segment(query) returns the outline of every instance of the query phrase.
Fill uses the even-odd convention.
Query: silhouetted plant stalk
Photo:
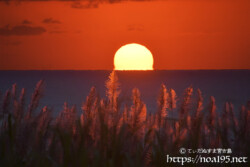
[[[177,99],[176,101],[177,95],[176,97],[176,92],[171,88],[169,91],[169,96],[168,101],[169,99],[168,104],[169,102],[169,108],[172,110],[176,108],[176,103]]]
[[[136,88],[135,87],[132,91],[132,101],[133,103],[131,107],[130,114],[129,124],[131,128],[132,133],[135,134],[138,139],[142,139],[143,135],[144,135],[145,125],[145,124],[147,113],[146,105],[141,101],[140,97],[140,93],[138,89]]]
[[[118,105],[118,97],[120,93],[118,79],[115,71],[113,71],[110,75],[108,80],[106,81],[106,85],[107,91],[106,89],[106,94],[108,98],[108,103],[111,110],[113,110],[113,112],[117,112],[118,108],[117,109]]]
[[[11,94],[10,90],[7,90],[5,94],[2,106],[2,114],[4,115],[9,113],[10,111],[9,107],[10,107]]]
[[[167,109],[169,106],[168,101],[169,103],[168,97],[169,99],[169,95],[168,93],[165,85],[163,83],[161,86],[160,92],[157,103],[158,103],[158,110],[156,114],[156,120],[157,128],[158,130],[162,128],[163,128],[165,121],[167,114],[168,116]]]
[[[93,86],[82,105],[80,112],[76,111],[76,105],[70,106],[65,102],[63,109],[58,115],[53,114],[52,109],[46,106],[42,107],[38,107],[40,99],[42,96],[43,80],[38,82],[31,98],[31,102],[26,107],[25,96],[25,89],[21,89],[20,94],[15,83],[10,90],[6,91],[5,95],[2,99],[1,103],[0,118],[0,165],[13,167],[18,166],[44,166],[48,167],[61,166],[87,166],[91,167],[108,166],[144,166],[148,167],[167,166],[165,158],[166,154],[179,155],[179,147],[190,148],[232,148],[233,155],[249,156],[250,126],[250,101],[246,106],[242,106],[238,117],[234,114],[233,105],[229,102],[225,103],[225,109],[220,114],[216,109],[215,98],[211,96],[209,104],[205,108],[201,91],[198,88],[196,97],[192,97],[193,91],[192,87],[186,88],[181,105],[177,106],[177,95],[173,89],[167,89],[164,84],[161,85],[159,95],[157,101],[158,107],[155,112],[148,111],[145,103],[141,100],[140,91],[136,88],[132,89],[131,101],[131,105],[126,104],[119,98],[120,90],[117,74],[113,71],[110,75],[106,83],[106,97],[101,98]],[[179,117],[175,117],[171,112],[176,112]],[[40,113],[36,109],[40,108]]]
[[[41,80],[37,83],[37,84],[35,89],[32,95],[31,101],[29,105],[27,115],[26,113],[26,117],[28,120],[31,116],[31,115],[38,106],[39,105],[39,101],[42,96],[42,93],[43,89],[42,91],[43,82],[45,81]]]

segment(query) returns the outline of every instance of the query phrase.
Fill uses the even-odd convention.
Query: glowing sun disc
[[[118,49],[119,50],[115,53],[114,60],[114,70],[153,70],[153,56],[151,52],[144,46],[139,44],[133,43],[131,44],[127,44]]]

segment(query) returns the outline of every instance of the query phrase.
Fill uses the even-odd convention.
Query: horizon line
[[[144,72],[161,71],[229,71],[236,70],[234,71],[245,70],[250,70],[250,69],[162,69],[146,70],[120,70],[104,69],[0,69],[0,71],[109,71],[126,72]]]

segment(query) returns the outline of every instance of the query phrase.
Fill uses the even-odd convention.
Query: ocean
[[[118,71],[117,73],[120,85],[121,91],[120,97],[124,102],[129,104],[132,90],[135,87],[139,89],[141,94],[141,98],[146,104],[149,112],[155,112],[157,109],[157,98],[159,94],[161,84],[166,84],[167,89],[171,88],[175,90],[177,94],[177,99],[180,104],[185,90],[191,85],[194,89],[193,100],[196,101],[196,90],[199,88],[202,92],[204,100],[204,106],[208,106],[210,96],[214,96],[216,101],[217,111],[222,112],[225,102],[232,102],[235,112],[239,111],[241,105],[245,105],[250,99],[250,70],[157,70],[155,71]],[[29,103],[31,96],[37,82],[42,79],[45,81],[43,97],[40,102],[40,108],[46,105],[48,106],[57,112],[62,110],[64,102],[66,102],[70,105],[76,104],[77,110],[80,111],[81,106],[85,100],[92,86],[95,86],[101,98],[105,98],[105,83],[111,71],[98,70],[100,71],[0,71],[0,88],[1,96],[4,96],[4,92],[8,89],[11,89],[12,85],[16,83],[19,91],[23,88],[26,88],[27,94],[27,103]]]

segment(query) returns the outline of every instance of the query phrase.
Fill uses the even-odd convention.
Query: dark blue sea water
[[[199,70],[185,71],[180,70],[176,71],[143,71],[117,72],[122,92],[121,95],[124,99],[129,99],[131,95],[131,91],[135,86],[140,90],[142,99],[146,104],[149,111],[154,112],[157,107],[157,98],[160,88],[160,86],[163,82],[168,88],[172,88],[176,91],[179,102],[181,101],[184,90],[191,85],[195,90],[199,88],[202,92],[204,97],[204,105],[208,104],[209,97],[214,96],[216,100],[216,104],[218,111],[222,110],[225,102],[229,101],[234,104],[234,108],[238,111],[241,105],[245,105],[250,98],[250,70]],[[79,111],[82,104],[85,100],[92,86],[96,87],[101,97],[105,97],[105,83],[111,71],[0,71],[0,91],[2,96],[7,89],[11,88],[12,84],[16,83],[19,91],[24,87],[27,91],[27,96],[28,104],[32,92],[36,84],[39,80],[44,79],[45,83],[44,92],[44,96],[41,101],[40,106],[48,105],[57,111],[62,110],[63,103],[67,102],[71,105],[76,104]],[[196,91],[194,91],[194,96],[195,98]]]

